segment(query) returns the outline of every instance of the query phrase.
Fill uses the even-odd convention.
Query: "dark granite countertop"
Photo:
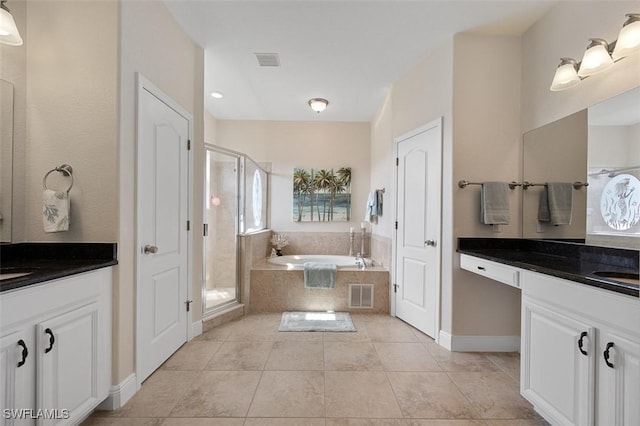
[[[597,287],[624,294],[639,297],[639,288],[638,284],[629,283],[608,277],[598,276],[595,272],[631,274],[637,275],[639,271],[640,252],[635,250],[592,246],[570,242],[539,240],[516,239],[468,238],[458,238],[458,252],[492,261]]]
[[[0,292],[12,290],[44,282],[110,266],[117,265],[117,245],[113,243],[17,243],[0,245],[0,273],[5,274],[12,274],[29,273],[25,275],[0,280]]]

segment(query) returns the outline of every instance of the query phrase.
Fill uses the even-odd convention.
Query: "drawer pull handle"
[[[477,266],[477,269],[483,271],[487,270],[484,268],[486,267],[479,266]]]
[[[55,342],[55,338],[53,333],[51,329],[50,328],[46,328],[48,329],[45,329],[45,333],[49,335],[49,347],[45,349],[45,353],[49,353],[53,348]]]
[[[24,365],[28,356],[28,350],[24,340],[20,339],[17,343],[17,345],[22,347],[22,357],[21,361],[16,364],[18,368]]]
[[[580,351],[583,355],[587,356],[588,354],[586,350],[584,350],[583,346],[584,342],[584,338],[588,336],[588,333],[586,332],[582,332],[578,341],[578,346]]]
[[[614,368],[614,365],[609,361],[610,357],[610,349],[614,347],[614,343],[612,342],[608,342],[606,346],[606,348],[603,354],[606,365],[611,368]]]

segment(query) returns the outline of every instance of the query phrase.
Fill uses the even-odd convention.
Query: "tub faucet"
[[[361,269],[367,269],[366,260],[361,254],[362,253],[357,253],[356,256],[355,261],[357,266]]]

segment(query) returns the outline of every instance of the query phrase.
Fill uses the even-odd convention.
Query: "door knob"
[[[158,252],[158,248],[157,246],[149,245],[145,245],[144,248],[144,254],[154,254]]]
[[[435,240],[427,240],[424,242],[425,246],[428,246],[435,247],[437,243]]]

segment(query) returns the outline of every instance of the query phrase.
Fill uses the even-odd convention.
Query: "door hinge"
[[[188,219],[187,224],[187,231],[190,231],[190,222]]]
[[[209,235],[208,226],[208,224],[206,223],[204,224],[203,225],[203,236],[205,236],[205,237]]]
[[[398,227],[398,221],[395,221],[395,228],[397,231]]]
[[[398,284],[393,284],[393,287],[394,293],[397,293],[397,290],[399,286]]]
[[[399,157],[397,157],[396,160],[396,166],[399,166]]]
[[[187,150],[191,150],[191,140],[188,140],[187,143]]]
[[[189,312],[190,310],[190,306],[193,301],[192,300],[188,300],[185,302],[186,306],[186,311]]]

